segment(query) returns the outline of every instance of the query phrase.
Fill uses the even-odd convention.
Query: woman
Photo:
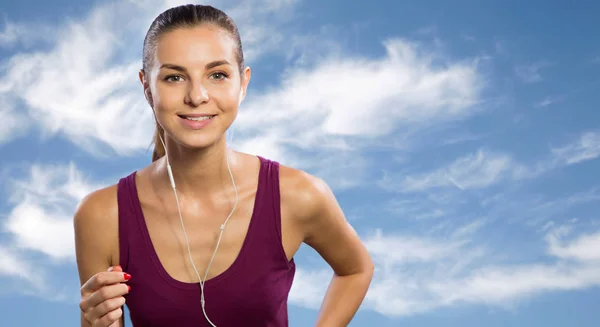
[[[244,63],[241,40],[235,23],[223,12],[210,6],[188,5],[168,9],[154,20],[144,41],[143,67],[139,74],[146,98],[155,116],[157,125],[153,163],[123,178],[115,185],[95,191],[82,200],[74,216],[77,260],[81,284],[81,326],[124,326],[122,305],[127,304],[134,326],[288,326],[287,299],[295,272],[294,255],[303,242],[314,248],[330,265],[335,273],[327,291],[316,326],[346,326],[360,307],[372,278],[373,265],[367,251],[346,219],[329,187],[321,180],[301,171],[264,158],[234,151],[227,147],[225,134],[237,115],[238,107],[245,97],[251,73]]]

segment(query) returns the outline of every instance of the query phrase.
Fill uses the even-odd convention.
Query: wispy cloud
[[[568,226],[564,228],[562,227],[554,230],[545,237],[549,245],[549,252],[555,256],[566,260],[571,259],[580,262],[596,262],[600,265],[600,231],[593,233],[588,233],[580,235],[573,240],[564,240],[571,234],[571,230]]]
[[[0,144],[6,143],[12,140],[20,137],[26,134],[29,130],[30,125],[28,117],[14,109],[12,102],[8,101],[5,96],[2,96],[2,91],[0,88],[0,116],[3,119],[0,119]]]
[[[0,31],[0,48],[14,48],[17,46],[28,48],[42,44],[48,44],[56,40],[55,32],[57,32],[53,26],[49,25],[43,25],[38,22],[26,22],[28,23],[21,22],[17,23],[9,20],[4,20],[2,28]]]
[[[294,282],[290,291],[289,298],[290,303],[300,306],[312,309],[318,309],[320,306],[324,296],[325,290],[323,285],[328,285],[332,277],[332,272],[325,270],[309,270],[301,268],[298,268],[294,278]]]
[[[391,317],[415,315],[443,307],[449,307],[465,304],[476,305],[480,304],[491,305],[502,308],[511,308],[523,300],[548,292],[575,290],[600,285],[600,265],[597,254],[592,249],[597,248],[600,232],[588,235],[578,235],[568,242],[561,243],[558,247],[553,239],[547,243],[546,259],[551,263],[532,262],[526,263],[511,263],[494,255],[487,246],[479,245],[472,240],[472,235],[479,229],[478,222],[458,228],[453,238],[435,237],[437,238],[407,236],[378,232],[367,237],[365,241],[376,263],[375,278],[367,296],[364,307]],[[298,289],[295,297],[291,297],[292,303],[313,308],[324,293],[324,289],[316,295],[317,289],[313,288],[310,296],[302,295]],[[325,270],[318,272],[303,272],[301,277],[304,285],[318,285],[327,274]],[[569,261],[568,257],[578,258],[577,262]]]
[[[578,140],[572,143],[557,148],[553,148],[552,151],[557,159],[569,165],[595,159],[600,156],[600,132],[595,131],[583,132]]]
[[[546,232],[548,228],[563,221],[567,218],[579,215],[583,219],[595,219],[594,215],[585,214],[586,211],[592,213],[600,210],[600,188],[594,187],[588,190],[567,194],[561,193],[550,196],[543,189],[539,190],[533,190],[526,188],[526,190],[515,190],[507,187],[501,192],[493,193],[482,198],[477,201],[476,205],[481,207],[486,216],[498,221],[505,221],[510,223],[528,228],[534,229],[540,232]]]
[[[476,38],[468,33],[462,32],[460,34],[461,39],[462,39],[467,42],[476,42]]]
[[[419,44],[399,39],[390,39],[385,42],[386,56],[378,58],[344,57],[333,56],[321,60],[312,67],[305,67],[288,70],[283,79],[281,88],[271,89],[260,95],[251,94],[241,110],[235,125],[235,132],[243,141],[239,148],[251,153],[267,148],[274,158],[286,163],[292,158],[303,153],[317,154],[324,151],[331,157],[342,156],[349,152],[359,157],[364,144],[376,146],[375,138],[385,136],[404,126],[417,127],[467,117],[475,112],[480,99],[480,91],[484,82],[478,71],[476,62],[448,62],[444,65],[433,65],[433,59],[437,55],[421,48]],[[263,124],[267,119],[270,123],[268,128]]]
[[[544,108],[550,106],[559,102],[563,101],[565,98],[564,96],[548,96],[544,98],[535,103],[534,104],[534,108]]]
[[[4,28],[0,33],[0,46],[5,47],[12,45],[16,43],[20,37],[19,33],[22,29],[18,26],[15,24],[9,22],[5,22],[4,27]]]
[[[542,81],[544,79],[542,75],[541,70],[552,65],[552,63],[548,61],[539,61],[534,63],[524,65],[520,65],[515,67],[515,73],[523,82],[528,83],[533,83]]]
[[[77,293],[73,288],[78,284],[66,285],[55,273],[66,264],[73,265],[75,261],[73,226],[72,220],[76,205],[85,195],[102,186],[89,180],[74,164],[62,165],[46,165],[36,164],[26,168],[24,173],[15,168],[5,172],[12,176],[24,176],[6,178],[2,186],[10,196],[5,204],[11,207],[8,212],[2,214],[0,225],[4,237],[0,243],[0,274],[8,278],[0,278],[0,283],[9,280],[17,280],[19,287],[6,289],[7,292],[42,297],[48,301],[71,299]]]
[[[122,154],[148,145],[151,139],[143,137],[144,134],[150,135],[151,122],[147,117],[142,97],[134,96],[135,76],[139,67],[138,60],[127,62],[115,62],[116,53],[122,50],[123,44],[119,33],[128,33],[127,26],[116,22],[130,21],[131,5],[125,2],[120,5],[109,5],[95,8],[84,21],[73,21],[59,28],[56,43],[51,49],[16,54],[5,62],[4,68],[0,73],[1,79],[0,90],[13,107],[20,106],[16,111],[25,113],[27,120],[40,127],[41,135],[46,137],[60,133],[72,140],[74,144],[92,152],[99,152],[101,144],[107,144]]]
[[[17,126],[17,121],[33,124],[43,137],[62,135],[84,150],[97,155],[113,150],[122,155],[134,154],[149,147],[154,126],[151,113],[144,99],[136,74],[141,67],[139,51],[132,52],[126,40],[134,38],[142,40],[144,35],[138,32],[146,29],[153,16],[167,7],[156,6],[157,1],[127,1],[115,3],[106,3],[92,9],[88,16],[80,20],[70,20],[66,25],[55,28],[56,32],[49,47],[29,52],[19,52],[2,62],[0,73],[0,100],[3,119],[0,142],[6,142],[23,134],[23,126]],[[251,2],[258,10],[230,10],[239,17],[239,25],[243,26],[249,63],[263,53],[277,47],[271,32],[275,26],[273,19],[268,26],[265,17],[294,4],[294,1],[256,1]],[[16,29],[8,25],[3,38],[13,41]],[[270,47],[265,46],[265,41],[270,41]]]
[[[44,288],[45,280],[44,276],[40,272],[39,270],[34,269],[34,264],[22,258],[21,253],[13,247],[5,246],[0,245],[0,276],[3,276],[15,278],[26,281],[29,285],[37,289],[41,289]]]
[[[455,187],[461,190],[479,188],[485,188],[498,182],[507,176],[510,176],[516,164],[510,155],[502,153],[498,153],[483,149],[480,149],[475,153],[464,156],[457,159],[446,167],[440,168],[431,172],[407,176],[403,178],[398,186],[398,191],[408,192],[409,191],[422,191],[433,188],[446,187]]]
[[[11,197],[9,202],[14,205],[3,224],[4,230],[9,233],[14,245],[20,249],[40,253],[58,261],[71,260],[74,255],[74,240],[72,224],[72,217],[75,207],[80,200],[98,186],[88,182],[84,179],[83,174],[71,163],[67,166],[53,165],[33,165],[30,169],[26,178],[22,180],[13,180],[9,185]]]
[[[360,154],[361,144],[376,144],[374,138],[386,135],[403,126],[415,127],[469,116],[481,100],[480,93],[485,81],[479,72],[476,59],[468,61],[451,61],[443,59],[443,55],[428,50],[421,44],[402,39],[388,39],[382,45],[387,54],[379,58],[344,56],[331,47],[319,47],[321,52],[305,52],[302,64],[286,71],[281,86],[257,95],[251,90],[234,127],[236,135],[233,146],[251,153],[260,153],[289,164],[300,163],[299,168],[320,169],[310,162],[303,161],[300,153],[310,151],[336,153],[333,158],[349,158]],[[154,15],[166,7],[183,3],[179,1],[140,1],[105,4],[95,8],[81,21],[73,20],[57,29],[56,44],[42,50],[14,54],[0,72],[0,100],[5,102],[0,140],[6,142],[24,134],[28,127],[16,122],[26,122],[44,137],[63,136],[84,150],[97,156],[113,151],[121,155],[137,154],[148,149],[153,128],[152,115],[141,93],[136,74],[141,65],[138,53],[130,55],[127,39],[142,38],[141,32]],[[287,13],[292,14],[297,1],[255,0],[225,9],[235,18],[240,28],[249,61],[256,60],[263,54],[290,50],[280,45],[290,39],[285,28]],[[332,163],[332,167],[342,165],[355,170],[354,178],[334,176],[327,171],[317,172],[341,187],[357,184],[365,161],[360,159],[349,165],[349,161]],[[313,44],[335,44],[332,40],[303,36]],[[271,124],[267,129],[263,123],[267,116]],[[296,42],[302,42],[302,35],[296,34]],[[140,13],[132,19],[133,11]],[[213,2],[220,8],[222,2]]]
[[[400,192],[418,192],[436,188],[454,187],[461,190],[485,188],[506,180],[517,180],[534,178],[562,166],[576,164],[584,161],[596,159],[600,156],[600,133],[595,131],[583,132],[578,140],[560,147],[550,149],[550,154],[531,164],[520,163],[510,154],[492,151],[488,149],[480,149],[476,152],[460,157],[453,162],[433,171],[411,174],[402,173],[402,177],[392,176],[386,174],[378,181],[378,185],[386,190]]]

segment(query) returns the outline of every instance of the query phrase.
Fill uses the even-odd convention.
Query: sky
[[[347,217],[367,247],[376,265],[374,278],[366,298],[350,326],[439,326],[592,327],[600,318],[600,93],[600,43],[597,19],[600,3],[592,1],[433,1],[249,0],[204,2],[226,11],[238,24],[253,79],[230,134],[231,148],[269,158],[319,176],[331,186]],[[151,161],[152,117],[138,80],[144,34],[156,14],[183,1],[167,0],[77,1],[0,1],[0,315],[5,326],[77,326],[79,319],[79,282],[75,260],[72,221],[75,205],[89,192],[114,183]],[[332,271],[314,251],[304,245],[295,257],[298,268],[289,299],[290,326],[312,326]]]

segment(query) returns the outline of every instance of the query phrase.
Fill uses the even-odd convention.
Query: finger
[[[112,298],[104,301],[92,309],[88,314],[88,316],[96,319],[100,321],[104,321],[101,319],[110,319],[114,313],[110,313],[119,309],[124,305],[126,301],[122,295],[118,297]],[[102,326],[106,326],[110,325],[114,321],[108,322],[109,323],[105,324],[103,322]]]
[[[107,271],[112,272],[123,272],[122,267],[119,265],[115,265],[117,266],[113,266],[109,267]]]
[[[89,309],[93,308],[94,311],[98,306],[102,306],[102,303],[110,299],[117,298],[129,293],[130,287],[123,283],[119,283],[113,285],[105,286],[88,296],[85,300],[85,308]],[[103,315],[111,310],[106,309],[100,313]]]
[[[124,282],[130,279],[132,275],[122,272],[100,272],[95,275],[87,281],[81,288],[82,296],[92,293],[104,286]]]
[[[123,316],[123,312],[120,306],[119,308],[118,308],[107,313],[105,315],[98,319],[97,326],[110,326],[117,321]]]

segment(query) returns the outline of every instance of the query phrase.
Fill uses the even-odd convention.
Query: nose
[[[196,107],[208,101],[209,99],[208,91],[202,83],[198,82],[198,83],[191,84],[185,99],[185,103],[193,107]]]

